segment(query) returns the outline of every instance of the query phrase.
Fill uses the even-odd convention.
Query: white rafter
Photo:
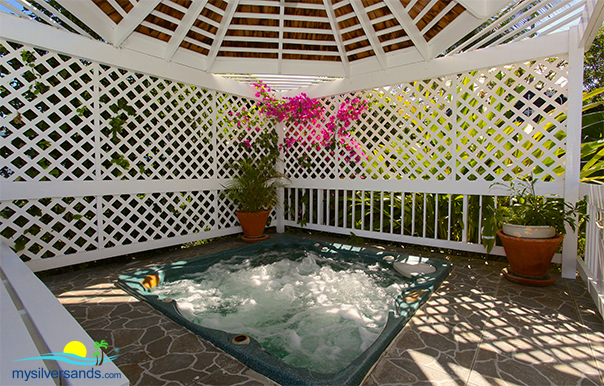
[[[56,0],[58,4],[65,8],[87,26],[95,32],[108,43],[113,43],[114,35],[114,27],[112,26],[113,22],[111,20],[105,13],[101,11],[99,7],[91,1],[80,1],[60,0]]]
[[[384,0],[384,1],[394,16],[412,41],[415,47],[426,61],[431,60],[432,58],[429,47],[427,43],[415,24],[399,0]]]
[[[206,65],[206,71],[211,72],[213,66],[225,35],[228,30],[229,26],[239,4],[239,0],[235,0],[228,3],[225,13],[222,19],[217,31],[209,53],[208,54]]]
[[[195,22],[203,9],[207,5],[207,0],[193,1],[182,20],[178,24],[178,26],[171,37],[166,48],[165,60],[170,61]]]
[[[489,1],[479,0],[455,0],[462,6],[475,17],[481,19],[488,16],[487,3]]]
[[[114,33],[114,46],[120,46],[156,7],[162,0],[147,0],[136,3],[137,4],[121,21],[116,27]]]
[[[604,21],[604,0],[588,0],[588,1],[582,15],[580,25],[581,40],[579,46],[582,47],[590,47],[593,41]]]
[[[340,32],[338,23],[336,22],[335,13],[332,5],[330,0],[323,0],[325,7],[326,12],[330,23],[334,38],[336,42],[345,74],[348,78],[350,75],[350,66],[347,55],[342,38]]]
[[[360,23],[373,49],[374,53],[383,70],[387,69],[387,62],[384,50],[376,34],[372,24],[362,4],[359,0],[350,0],[350,4],[351,4]]]

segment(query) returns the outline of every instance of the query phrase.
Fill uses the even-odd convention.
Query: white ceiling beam
[[[114,33],[113,21],[91,1],[80,1],[60,0],[56,0],[62,7],[66,9],[102,38],[109,43],[113,43]]]
[[[147,0],[138,2],[136,6],[127,14],[115,28],[114,34],[113,45],[119,47],[157,6],[162,0]]]
[[[340,58],[346,77],[350,77],[350,66],[348,58],[344,44],[342,38],[338,23],[337,24],[335,14],[331,0],[323,0],[324,5],[336,44],[337,45]]]
[[[385,2],[388,6],[390,10],[406,33],[412,41],[415,47],[426,61],[433,59],[429,47],[423,36],[401,3],[397,0],[385,0]]]
[[[207,72],[211,72],[215,62],[216,58],[221,47],[222,41],[228,29],[239,3],[239,0],[235,0],[228,3],[227,7],[223,16],[210,50],[207,57],[206,70]]]
[[[350,4],[351,4],[360,23],[373,49],[375,55],[383,70],[387,69],[387,63],[386,56],[380,41],[378,39],[374,29],[361,1],[359,0],[350,0]]]
[[[487,3],[492,0],[455,0],[462,6],[475,17],[479,19],[484,18],[488,16],[488,7]]]
[[[590,47],[604,21],[604,0],[588,0],[579,25],[579,30],[581,35],[579,46],[586,49]]]
[[[171,37],[166,48],[165,60],[170,61],[195,22],[203,9],[207,5],[207,0],[199,0],[193,2],[178,25],[178,26]]]

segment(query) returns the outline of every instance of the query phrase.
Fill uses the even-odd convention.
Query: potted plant
[[[244,241],[253,242],[269,238],[263,233],[271,210],[279,205],[278,189],[286,186],[282,179],[286,179],[285,175],[277,170],[277,158],[272,156],[265,156],[255,160],[246,158],[234,162],[229,167],[235,171],[236,176],[224,186],[224,195],[238,205],[237,217],[242,227],[244,235]]]
[[[510,265],[503,273],[508,280],[522,284],[537,286],[545,286],[553,283],[556,279],[546,274],[550,264],[564,237],[566,223],[575,231],[579,209],[578,205],[571,205],[556,195],[537,195],[535,189],[536,179],[532,176],[526,176],[518,180],[513,180],[506,184],[496,183],[490,186],[503,186],[509,193],[509,204],[496,207],[488,206],[489,215],[485,217],[485,227],[483,231],[483,242],[487,247],[489,253],[494,245],[495,234],[500,238]]]

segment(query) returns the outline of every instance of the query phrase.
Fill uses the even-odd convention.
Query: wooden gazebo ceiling
[[[84,21],[100,16],[111,25],[112,36],[101,36],[110,43],[196,67],[209,72],[232,73],[275,73],[339,76],[389,69],[407,62],[429,61],[512,1],[510,0],[302,0],[296,1],[278,0],[80,0],[76,2],[63,2],[64,6]],[[91,1],[96,6],[84,8],[76,5],[80,2]],[[93,9],[96,14],[84,14]],[[481,6],[469,8],[473,3]]]

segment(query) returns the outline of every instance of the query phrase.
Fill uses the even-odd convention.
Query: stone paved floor
[[[504,263],[440,255],[432,256],[453,262],[453,272],[443,285],[407,325],[365,380],[364,385],[603,385],[604,357],[604,324],[581,280],[558,279],[554,285],[546,288],[530,288],[510,283],[499,275]],[[114,285],[116,278],[124,271],[169,263],[242,245],[235,236],[202,246],[161,253],[155,256],[44,278],[45,283],[95,341],[106,340],[109,344],[108,354],[113,355],[118,348],[119,355],[115,362],[133,385],[262,385],[270,382],[150,307],[125,293]],[[334,240],[324,235],[298,235],[326,241]],[[401,253],[401,247],[376,246]]]

